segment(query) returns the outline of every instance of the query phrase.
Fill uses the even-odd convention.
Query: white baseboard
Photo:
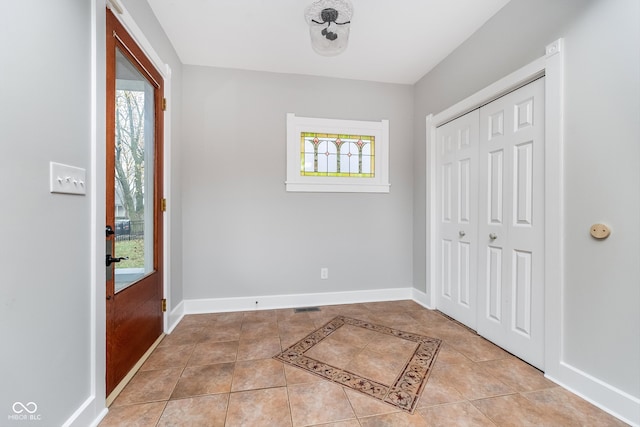
[[[387,301],[413,299],[412,288],[395,288],[389,289],[342,292],[264,296],[210,299],[198,299],[184,300],[184,314],[193,314],[240,311],[276,309],[328,305],[347,304],[380,301]]]
[[[185,314],[184,306],[184,301],[182,301],[174,308],[173,308],[167,317],[167,323],[165,329],[165,334],[170,334],[184,316]]]
[[[427,294],[415,288],[412,288],[412,294],[413,298],[412,299],[417,303],[426,308],[431,310],[435,310],[435,307],[431,307],[429,304],[429,299]]]
[[[95,396],[91,396],[81,405],[63,425],[63,427],[86,427],[84,426],[96,427],[108,413],[108,411],[103,400],[98,406]]]
[[[640,399],[614,387],[562,361],[555,375],[545,375],[547,378],[615,417],[634,427],[640,427]]]

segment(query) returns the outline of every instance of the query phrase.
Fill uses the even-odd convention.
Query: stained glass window
[[[373,178],[375,174],[375,136],[367,135],[328,134],[324,133],[301,132],[300,142],[301,172],[301,176],[321,176],[342,177]]]
[[[287,174],[286,191],[325,192],[376,192],[385,193],[389,192],[389,120],[367,121],[297,117],[290,112],[287,116]]]

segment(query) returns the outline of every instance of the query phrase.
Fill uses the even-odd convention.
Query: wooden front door
[[[163,78],[111,12],[107,9],[106,100],[106,277],[106,387],[108,396],[163,332],[162,302],[163,298],[162,271],[162,204]]]

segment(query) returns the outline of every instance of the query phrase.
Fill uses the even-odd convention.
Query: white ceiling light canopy
[[[324,56],[334,56],[340,54],[346,49],[348,42],[351,20],[353,13],[353,6],[349,0],[317,0],[307,7],[305,11],[305,17],[310,29],[311,44],[315,52]]]

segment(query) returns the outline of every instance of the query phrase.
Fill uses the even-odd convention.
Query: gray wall
[[[547,0],[541,1],[513,0],[437,67],[416,84],[415,100],[414,229],[417,239],[414,246],[414,286],[424,290],[426,253],[424,240],[426,207],[425,188],[425,115],[437,113],[544,54],[544,47],[557,38],[564,37],[566,50],[565,161],[566,184],[565,215],[565,274],[563,312],[563,362],[633,396],[640,397],[640,317],[638,310],[640,299],[640,168],[640,55],[640,4],[635,0]],[[596,241],[589,236],[589,225],[598,222],[608,223],[614,231],[607,241]]]
[[[182,179],[183,215],[184,299],[237,297],[365,290],[405,287],[412,286],[412,143],[413,98],[411,86],[189,66],[184,66]],[[289,111],[299,116],[364,120],[390,119],[390,194],[287,193],[285,189],[286,123],[285,116]],[[320,267],[329,267],[329,280],[320,280]]]
[[[0,28],[0,92],[0,121],[2,153],[0,157],[0,218],[2,242],[0,246],[0,340],[2,344],[0,370],[0,418],[3,425],[21,423],[8,421],[13,402],[35,402],[42,425],[60,425],[90,396],[91,350],[90,345],[91,323],[90,300],[91,291],[90,246],[91,197],[49,194],[49,162],[54,161],[85,168],[90,177],[91,105],[91,3],[72,0],[45,2],[32,0],[3,3],[3,22]]]
[[[164,237],[169,239],[170,260],[169,264],[171,292],[168,296],[169,311],[183,300],[182,273],[182,202],[180,184],[181,186],[182,118],[181,110],[182,102],[182,64],[169,40],[160,25],[147,2],[138,0],[121,0],[125,7],[131,15],[161,60],[171,68],[171,81],[170,88],[165,87],[165,96],[170,100],[165,120],[170,119],[171,133],[171,148],[165,161],[170,161],[170,170],[166,170],[165,174],[170,174],[170,187],[165,189],[165,193],[168,197],[168,203],[167,214],[169,218],[171,235]]]
[[[0,247],[0,337],[2,344],[0,371],[0,415],[3,425],[21,424],[10,420],[13,402],[34,402],[38,407],[33,424],[57,426],[75,418],[77,425],[88,425],[104,408],[104,106],[104,1],[95,0],[97,37],[95,49],[97,98],[92,101],[92,1],[62,0],[55,2],[29,1],[9,2],[2,8],[6,18],[0,28],[0,92],[4,101],[0,104],[1,147],[0,182],[7,183],[0,190],[3,243]],[[173,188],[179,180],[179,159],[181,87],[181,64],[146,2],[128,2],[137,22],[162,58],[172,66],[174,81],[171,92],[175,103],[172,123],[173,145],[172,158],[178,166],[172,168]],[[88,191],[86,196],[56,195],[49,192],[49,161],[82,167],[87,170]],[[174,256],[172,260],[173,300],[181,301],[181,237],[172,238]],[[180,193],[177,187],[173,192],[177,199],[172,218],[173,233],[181,232]],[[97,144],[92,146],[92,102],[96,104],[95,131]],[[97,272],[91,270],[91,253],[95,248]],[[92,163],[92,147],[97,157],[95,171]],[[96,294],[96,312],[92,312],[92,297]],[[92,236],[96,238],[97,248],[92,247]],[[97,221],[98,227],[92,226],[92,218]],[[73,413],[82,408],[77,419]]]

